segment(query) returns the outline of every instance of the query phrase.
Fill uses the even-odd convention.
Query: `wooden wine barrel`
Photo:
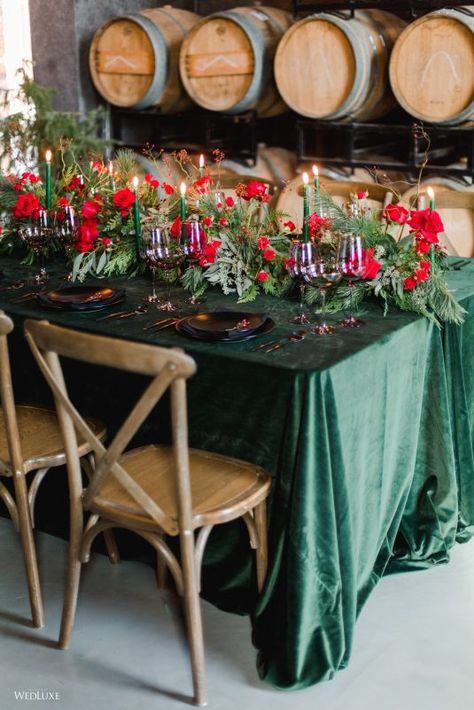
[[[277,44],[291,23],[290,13],[275,8],[259,6],[255,7],[240,7],[210,15],[193,28],[182,45],[180,55],[180,70],[183,83],[188,93],[197,104],[209,110],[234,114],[254,109],[260,116],[269,117],[283,112],[286,108],[277,91],[272,72],[272,63]]]
[[[407,27],[398,39],[393,50],[390,62],[390,82],[396,98],[402,107],[413,116],[427,122],[454,125],[474,120],[474,15],[464,14],[459,8],[440,10],[421,17]],[[465,9],[474,12],[474,6]]]
[[[335,15],[323,13],[309,16],[295,23],[282,38],[275,56],[274,72],[278,89],[285,102],[296,112],[306,117],[318,119],[335,119],[348,116],[361,120],[377,118],[392,109],[395,103],[388,81],[388,66],[390,51],[396,39],[406,24],[395,15],[377,10],[357,12],[352,20],[347,13]]]
[[[89,54],[90,71],[95,88],[108,102],[116,106],[141,109],[158,104],[164,113],[180,111],[192,106],[192,102],[184,90],[179,75],[179,49],[184,38],[190,29],[199,21],[200,17],[194,13],[165,6],[157,9],[144,10],[133,14],[113,18],[98,29],[93,37]]]

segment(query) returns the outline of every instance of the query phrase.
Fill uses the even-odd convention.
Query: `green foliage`
[[[53,105],[56,89],[42,86],[31,79],[25,67],[18,70],[21,82],[17,93],[4,92],[2,102],[5,111],[12,100],[21,101],[25,107],[21,112],[11,114],[0,120],[0,160],[7,170],[19,173],[25,170],[37,171],[44,158],[44,153],[47,148],[53,149],[53,166],[58,173],[61,171],[61,161],[68,163],[74,162],[77,156],[86,156],[90,153],[102,153],[109,143],[101,137],[105,113],[102,108],[94,109],[81,118],[77,113],[55,111]],[[63,150],[55,152],[60,145]]]

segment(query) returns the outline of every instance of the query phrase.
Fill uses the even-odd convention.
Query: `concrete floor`
[[[0,518],[0,709],[10,710],[40,702],[15,699],[15,691],[42,690],[58,695],[58,700],[42,701],[65,710],[131,710],[171,710],[185,707],[182,702],[191,691],[188,657],[174,595],[156,589],[153,571],[142,563],[126,562],[112,567],[105,557],[97,555],[86,565],[72,646],[67,652],[54,648],[60,615],[65,542],[47,535],[37,535],[46,605],[47,628],[35,631],[29,624],[29,609],[19,545],[9,521]],[[457,707],[474,709],[474,543],[455,547],[450,564],[424,572],[394,576],[383,580],[370,598],[358,622],[351,664],[331,682],[290,694],[276,691],[258,680],[248,619],[221,612],[203,601],[203,611],[210,701],[208,706],[217,710],[392,710],[450,710]]]

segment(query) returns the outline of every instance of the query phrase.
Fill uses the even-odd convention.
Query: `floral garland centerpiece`
[[[352,297],[354,304],[359,304],[370,294],[383,300],[385,314],[390,306],[396,306],[402,310],[417,313],[429,319],[439,326],[444,322],[462,323],[466,312],[456,300],[447,285],[445,275],[448,269],[446,252],[441,243],[440,236],[444,230],[440,214],[435,210],[434,199],[428,209],[408,210],[399,204],[388,204],[381,213],[367,208],[368,191],[351,195],[351,201],[346,208],[338,206],[329,194],[321,193],[321,203],[329,217],[323,220],[317,213],[310,216],[309,221],[311,238],[317,243],[326,244],[336,252],[339,234],[359,234],[364,240],[366,264],[364,276],[352,285]],[[351,296],[350,286],[340,285],[329,293],[327,306],[330,311],[337,312],[348,308]],[[315,303],[319,298],[317,289],[308,289],[308,302]]]
[[[289,220],[280,226],[282,214],[267,208],[270,197],[267,186],[259,181],[251,181],[247,184],[238,183],[227,196],[220,188],[218,177],[215,182],[209,174],[194,180],[195,210],[207,235],[207,244],[189,265],[183,276],[183,286],[199,296],[212,286],[220,287],[225,294],[235,293],[239,303],[252,301],[262,292],[276,296],[280,296],[288,291],[291,281],[286,268],[289,251],[289,238],[296,226]],[[174,230],[179,231],[179,223],[174,223]]]

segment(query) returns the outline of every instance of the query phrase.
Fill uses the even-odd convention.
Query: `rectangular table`
[[[221,608],[242,613],[251,611],[260,675],[274,686],[287,689],[303,688],[328,678],[348,663],[356,618],[374,586],[384,574],[447,562],[455,540],[466,541],[474,531],[474,264],[449,274],[449,283],[470,314],[462,327],[448,326],[441,332],[426,319],[392,309],[384,319],[379,303],[367,303],[364,328],[340,331],[328,338],[310,337],[269,354],[251,352],[254,342],[225,344],[190,341],[169,329],[153,335],[142,329],[159,315],[154,312],[128,320],[96,322],[97,314],[71,314],[42,310],[34,303],[8,304],[12,294],[0,293],[0,304],[20,326],[25,317],[39,318],[96,333],[184,348],[197,360],[198,374],[189,381],[190,445],[253,461],[269,470],[275,479],[269,506],[270,564],[265,590],[257,602],[251,582],[252,567],[246,532],[239,525],[221,526],[211,535],[204,565],[203,595]],[[104,371],[94,377],[88,367],[75,364],[70,370],[75,375],[74,395],[95,414],[116,426],[127,398],[139,390],[140,379]],[[278,324],[268,339],[292,332],[289,317],[293,307],[287,301],[264,297],[244,309],[268,312]],[[18,391],[42,390],[36,373],[17,336],[12,346]],[[127,304],[137,304],[150,285],[145,279],[116,279],[111,283],[127,288]],[[166,440],[170,432],[155,418],[141,435],[143,440]],[[202,309],[237,308],[233,299],[212,292]],[[25,269],[12,260],[2,260],[6,282],[18,279]]]

